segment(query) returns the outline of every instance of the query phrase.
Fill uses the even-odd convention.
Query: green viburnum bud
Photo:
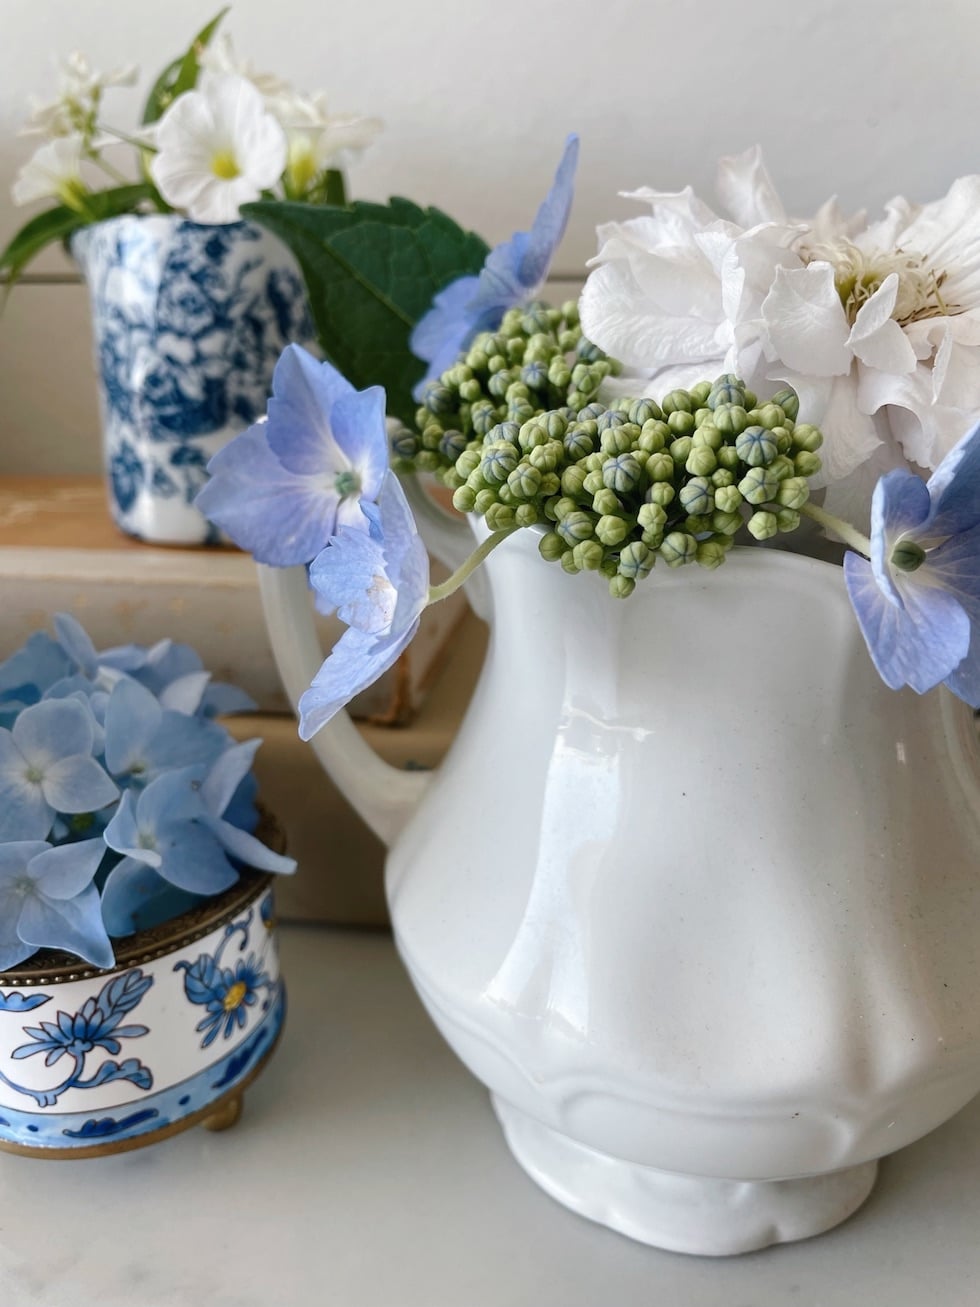
[[[787,416],[781,406],[771,401],[757,410],[756,420],[759,425],[770,431],[783,425]]]
[[[506,444],[516,448],[519,440],[520,425],[513,422],[504,421],[493,427],[484,439],[484,445],[488,447],[498,444]]]
[[[433,450],[437,449],[444,433],[444,428],[441,423],[430,421],[423,428],[421,434],[421,439],[423,447],[429,450]]]
[[[801,519],[800,513],[794,509],[784,508],[780,508],[776,513],[777,524],[778,528],[781,533],[786,533],[794,531],[799,527]]]
[[[533,362],[525,365],[521,371],[521,380],[527,388],[534,392],[540,392],[548,386],[548,371],[542,362]]]
[[[647,576],[655,564],[656,556],[648,546],[639,541],[632,541],[624,546],[619,555],[618,571],[619,575],[636,580]]]
[[[462,383],[459,387],[459,394],[461,399],[468,402],[473,402],[481,399],[483,395],[481,383],[475,379],[470,379]]]
[[[453,495],[453,504],[457,511],[464,513],[470,513],[475,510],[476,500],[476,495],[470,487],[463,485],[456,489]]]
[[[511,383],[508,387],[504,397],[509,402],[519,399],[528,399],[530,394],[528,386],[520,379]]]
[[[573,558],[578,569],[582,571],[598,571],[604,559],[604,550],[601,544],[594,540],[580,542],[573,547]]]
[[[569,327],[577,326],[580,322],[578,301],[574,299],[570,299],[562,303],[559,310],[562,318]]]
[[[405,428],[400,428],[391,439],[391,448],[393,456],[412,460],[419,450],[419,441],[417,436]]]
[[[565,468],[561,474],[560,486],[563,494],[572,497],[584,495],[584,483],[587,474],[579,464],[574,464]]]
[[[423,403],[430,412],[437,415],[452,412],[455,407],[456,401],[451,389],[440,381],[431,381],[425,388],[423,395]]]
[[[535,415],[535,407],[529,400],[517,400],[508,402],[507,411],[508,418],[512,421],[519,424],[522,423]]]
[[[497,487],[497,499],[499,503],[513,507],[520,502],[510,489],[509,485],[505,482]]]
[[[553,411],[542,415],[539,419],[539,424],[543,429],[549,441],[562,441],[568,429],[568,419],[559,412]]]
[[[561,441],[548,441],[544,444],[536,446],[530,450],[529,460],[531,465],[542,473],[555,471],[563,459],[563,449]]]
[[[689,436],[682,436],[673,440],[668,449],[676,468],[684,467],[693,447],[693,439]]]
[[[567,329],[559,332],[557,338],[558,347],[562,354],[573,352],[577,349],[578,342],[581,338],[580,333],[573,329]]]
[[[609,578],[609,589],[610,593],[613,598],[622,599],[628,598],[633,592],[636,583],[632,578],[618,574]]]
[[[580,507],[575,500],[568,497],[563,497],[558,499],[554,506],[554,512],[556,520],[561,520],[570,513],[574,512]]]
[[[725,403],[717,405],[714,410],[712,421],[714,426],[726,437],[733,437],[739,435],[749,424],[748,416],[745,408],[738,404]]]
[[[705,400],[705,405],[715,413],[720,407],[733,406],[742,406],[744,401],[744,390],[740,385],[732,383],[723,383],[713,386]]]
[[[733,444],[729,445],[725,444],[716,453],[716,457],[721,468],[734,473],[738,471],[741,467],[741,461]]]
[[[664,396],[661,402],[661,408],[664,414],[669,415],[676,412],[682,412],[692,414],[697,406],[689,392],[682,389],[675,389]]]
[[[645,471],[648,478],[653,482],[670,482],[675,474],[675,462],[671,453],[666,451],[652,453],[645,464]]]
[[[512,366],[519,367],[527,355],[527,345],[525,341],[519,337],[514,337],[508,340],[506,353],[509,361]]]
[[[609,514],[616,514],[622,511],[623,505],[614,492],[606,487],[594,494],[592,505],[593,511],[600,515]]]
[[[561,557],[559,561],[562,568],[567,574],[578,574],[581,570],[575,560],[573,549],[568,549]]]
[[[724,562],[727,550],[722,542],[715,540],[705,540],[698,543],[695,559],[698,565],[712,571]]]
[[[799,399],[797,393],[791,388],[787,387],[774,394],[770,402],[781,407],[790,421],[795,422],[798,416],[799,408]]]
[[[696,478],[708,477],[714,472],[717,466],[717,461],[714,451],[707,447],[695,447],[691,451],[685,465],[686,471]]]
[[[694,561],[697,551],[697,542],[692,535],[682,532],[674,531],[666,536],[660,546],[659,551],[660,555],[669,567],[677,567]]]
[[[733,486],[735,483],[735,477],[733,473],[725,468],[717,468],[711,475],[710,479],[713,485],[718,489]]]
[[[710,483],[703,476],[694,476],[679,490],[679,502],[689,515],[701,515],[711,512],[715,506],[715,497]]]
[[[549,531],[540,538],[538,546],[539,552],[544,559],[553,562],[558,561],[567,550],[567,546],[563,539],[555,532]]]
[[[776,442],[768,429],[760,424],[748,427],[736,437],[735,448],[741,460],[750,467],[767,467],[777,456],[778,452]]]
[[[558,494],[561,486],[560,478],[556,472],[545,472],[542,477],[540,492],[540,497],[545,497]]]
[[[748,410],[754,409],[758,402],[757,395],[752,391],[747,388],[744,392],[743,406]]]
[[[614,547],[622,542],[630,533],[630,524],[618,515],[603,515],[596,521],[594,530],[596,538],[604,545],[608,547]]]
[[[823,442],[822,432],[815,426],[808,424],[802,424],[795,427],[792,433],[794,449],[814,453],[820,448]]]
[[[723,536],[732,536],[736,534],[743,524],[742,515],[737,511],[725,511],[717,508],[711,517],[711,525],[713,530]]]
[[[454,464],[467,448],[467,438],[459,431],[451,430],[445,433],[439,443],[439,451],[446,459]]]
[[[441,470],[438,474],[443,484],[449,489],[454,491],[458,488],[465,486],[465,479],[460,476],[452,466]]]
[[[518,464],[518,452],[513,446],[504,442],[500,442],[485,449],[480,466],[480,470],[489,484],[502,484]]]
[[[680,410],[676,410],[667,416],[667,425],[675,437],[689,437],[697,427],[693,413]]]
[[[756,511],[749,519],[747,525],[749,532],[758,540],[762,541],[770,538],[778,532],[778,522],[775,514],[768,511]]]
[[[601,471],[594,470],[588,472],[583,483],[583,489],[586,494],[593,496],[606,486],[605,485]]]
[[[465,359],[466,363],[474,373],[486,373],[488,366],[488,357],[485,352],[474,344],[467,354]]]
[[[734,485],[716,487],[714,496],[715,507],[722,512],[728,514],[736,513],[743,501],[743,497],[739,489]]]
[[[540,521],[541,517],[539,510],[534,504],[522,503],[517,506],[514,511],[516,525],[523,528],[534,526]]]
[[[705,380],[695,384],[689,388],[690,395],[697,408],[703,408],[707,406],[707,400],[713,388],[713,383]]]
[[[624,453],[605,461],[602,470],[602,480],[606,487],[620,494],[635,490],[639,486],[643,473],[643,469],[632,454]]]
[[[675,496],[675,488],[668,482],[656,482],[649,487],[645,495],[647,502],[659,506],[666,507],[672,502]]]
[[[480,515],[485,515],[491,506],[498,502],[497,491],[489,488],[477,492],[474,503],[474,511]]]
[[[521,449],[527,452],[547,442],[547,436],[537,417],[533,417],[522,424],[519,429],[518,436],[518,443]]]
[[[487,526],[493,531],[510,529],[516,525],[514,509],[507,505],[499,503],[490,506],[484,516]]]
[[[631,452],[633,447],[633,439],[628,425],[606,429],[602,432],[600,438],[600,451],[608,457],[614,457],[620,454]]]
[[[532,500],[538,493],[540,489],[542,474],[537,468],[527,463],[521,462],[510,474],[507,479],[507,487],[516,500],[523,502]]]
[[[695,447],[707,447],[714,451],[720,449],[725,442],[723,435],[713,423],[706,421],[698,426],[693,436]]]
[[[484,436],[499,422],[498,409],[489,401],[484,400],[472,406],[470,420],[473,431],[479,436]]]
[[[437,471],[441,466],[439,457],[436,453],[430,450],[422,450],[416,455],[415,462],[416,468],[422,471],[433,472]]]
[[[572,384],[581,394],[592,395],[598,387],[599,379],[589,364],[581,362],[575,365],[572,370]]]
[[[637,444],[642,449],[648,453],[652,454],[664,451],[673,438],[673,436],[668,425],[661,420],[651,419],[643,425]]]
[[[560,516],[557,530],[563,539],[571,546],[583,540],[590,539],[594,534],[592,518],[587,513],[576,509]]]
[[[759,467],[752,467],[738,484],[738,488],[747,502],[752,505],[765,503],[773,498],[780,483],[777,478],[772,475],[767,468]]]
[[[679,524],[685,532],[695,537],[704,536],[712,530],[712,514],[702,514],[700,515],[689,515]]]
[[[587,430],[576,427],[571,427],[563,438],[563,447],[567,458],[573,460],[584,458],[594,452],[594,439]]]
[[[794,458],[794,469],[800,475],[806,477],[815,475],[822,466],[822,461],[819,455],[802,449]]]
[[[662,417],[662,409],[654,400],[647,398],[632,400],[626,414],[630,422],[637,424],[642,428],[650,421],[659,421]]]
[[[769,466],[769,470],[771,474],[781,481],[793,476],[796,472],[795,464],[792,458],[785,455],[778,455]]]
[[[793,477],[782,481],[779,485],[775,497],[778,504],[782,507],[792,509],[799,509],[808,501],[810,492],[807,480],[803,477]]]
[[[611,429],[628,424],[628,419],[625,413],[615,408],[604,409],[596,418],[598,431],[600,435]]]
[[[509,370],[504,367],[499,370],[492,372],[486,384],[486,390],[491,397],[502,401],[507,390],[513,379]],[[494,358],[491,362],[491,367],[496,360]]]
[[[637,515],[638,524],[643,531],[650,531],[657,532],[662,531],[667,521],[667,513],[660,505],[652,503],[645,503],[639,507]]]
[[[792,434],[788,428],[784,426],[773,428],[771,433],[776,440],[778,453],[781,455],[787,455],[792,449]]]
[[[571,371],[567,366],[562,356],[557,356],[549,366],[548,375],[549,382],[557,391],[566,393],[571,385]]]

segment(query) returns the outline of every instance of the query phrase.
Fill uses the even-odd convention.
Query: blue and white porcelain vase
[[[233,888],[176,919],[117,943],[115,968],[103,972],[64,954],[42,952],[20,967],[0,974],[0,1149],[39,1157],[85,1157],[123,1151],[152,1143],[200,1122],[217,1130],[237,1121],[245,1088],[265,1065],[276,1045],[284,1019],[285,995],[279,969],[271,877],[247,871]]]
[[[278,239],[254,224],[202,225],[174,215],[125,215],[79,230],[70,245],[90,289],[110,508],[117,525],[128,534],[150,542],[177,544],[217,543],[217,533],[192,503],[205,480],[208,460],[220,447],[264,413],[275,362],[291,340],[316,349],[302,278],[292,255]]]

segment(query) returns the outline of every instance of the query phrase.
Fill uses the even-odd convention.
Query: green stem
[[[347,202],[346,188],[343,173],[336,169],[330,169],[325,172],[324,183],[324,195],[325,203],[341,207],[346,206]]]
[[[140,140],[127,133],[123,132],[118,129],[101,123],[101,130],[123,142],[132,146],[138,150],[153,154],[158,152],[157,147],[144,140]]]
[[[834,534],[843,542],[867,557],[871,556],[872,547],[870,539],[848,523],[811,502],[807,502],[801,507],[800,512]]]
[[[428,601],[430,605],[446,598],[455,592],[468,578],[471,574],[501,542],[520,528],[516,526],[494,532],[483,541],[455,572],[444,582],[437,586],[430,587]]]

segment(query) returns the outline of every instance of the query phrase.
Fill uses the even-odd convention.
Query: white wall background
[[[550,178],[566,133],[574,128],[583,137],[577,201],[555,271],[575,278],[594,249],[595,223],[632,211],[615,192],[645,184],[671,189],[690,182],[710,198],[716,158],[760,141],[790,210],[806,213],[834,192],[846,207],[876,209],[895,192],[923,201],[943,193],[956,175],[980,170],[980,0],[689,0],[494,0],[481,4],[469,0],[238,0],[226,22],[240,53],[308,90],[327,89],[334,108],[380,115],[388,129],[351,178],[355,195],[376,200],[398,193],[438,205],[494,242],[527,224]],[[84,292],[77,284],[35,282],[17,287],[0,321],[0,471],[96,469],[98,454]],[[54,55],[82,48],[100,68],[137,60],[144,72],[140,92],[218,6],[218,0],[169,0],[164,6],[129,0],[3,0],[0,4],[0,243],[28,216],[8,201],[10,183],[32,144],[16,135],[30,96],[54,90]],[[114,91],[119,126],[135,124],[140,94]],[[63,257],[53,252],[37,270],[59,278],[73,274]]]

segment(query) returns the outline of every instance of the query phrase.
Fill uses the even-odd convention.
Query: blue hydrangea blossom
[[[112,948],[103,922],[99,894],[92,881],[106,851],[101,838],[53,847],[48,842],[31,840],[0,843],[0,972],[14,966],[32,955],[38,948],[49,947],[71,951],[97,967],[110,967],[113,963]]]
[[[375,502],[388,464],[384,390],[377,386],[358,393],[330,363],[321,363],[297,345],[287,347],[276,366],[267,417],[231,442],[209,462],[211,479],[194,501],[204,514],[260,562],[278,567],[310,563],[340,526],[368,529],[363,505]]]
[[[422,398],[426,385],[442,375],[481,331],[497,329],[507,309],[534,301],[545,282],[554,255],[563,236],[571,207],[579,144],[577,135],[570,135],[550,191],[540,207],[529,232],[520,231],[490,252],[479,275],[457,278],[435,296],[432,308],[417,322],[410,340],[412,351],[428,365],[425,375],[414,391],[416,400]]]
[[[873,661],[886,684],[895,689],[908,685],[920,694],[942,682],[974,707],[980,707],[980,458],[980,424],[960,441],[926,482],[906,470],[891,471],[878,482],[872,501],[871,562],[849,551],[843,564],[848,592]]]
[[[349,625],[300,701],[300,736],[308,740],[348,702],[389,668],[414,637],[429,593],[429,559],[403,491],[394,473],[387,473],[371,521],[369,534],[343,527],[310,567],[310,581],[325,609],[336,609],[340,618]]]

